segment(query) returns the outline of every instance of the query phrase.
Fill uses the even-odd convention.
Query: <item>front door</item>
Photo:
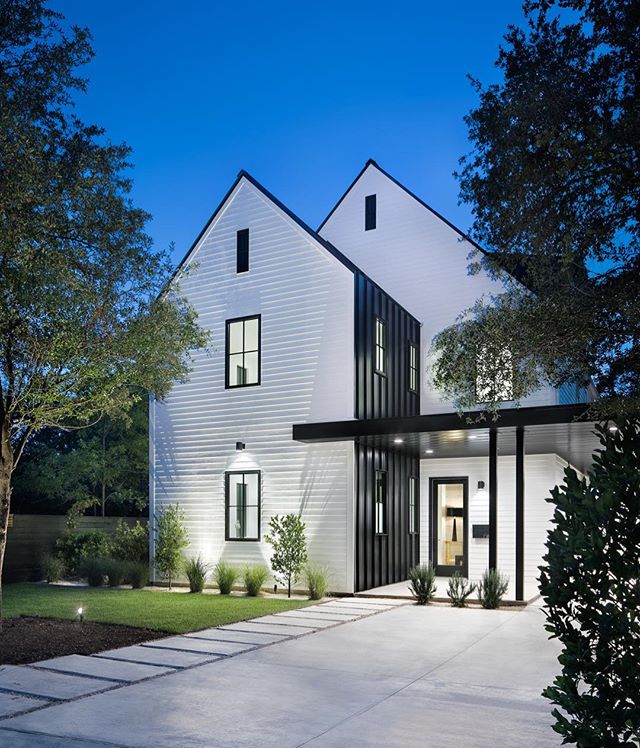
[[[468,575],[467,537],[468,533],[468,478],[431,478],[430,483],[432,560],[437,576],[449,576],[457,570],[463,577]]]

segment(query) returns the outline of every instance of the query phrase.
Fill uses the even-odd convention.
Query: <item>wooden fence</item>
[[[34,581],[42,578],[41,569],[42,556],[52,552],[56,540],[67,528],[67,518],[63,515],[42,515],[16,514],[11,516],[4,563],[3,582]],[[131,526],[137,521],[145,522],[145,517],[88,517],[79,518],[75,532],[93,529],[99,529],[112,534],[119,520],[123,519]]]

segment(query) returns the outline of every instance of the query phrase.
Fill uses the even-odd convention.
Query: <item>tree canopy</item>
[[[487,87],[473,79],[480,104],[466,117],[472,149],[460,162],[461,199],[473,207],[472,235],[488,252],[473,251],[470,272],[486,271],[505,280],[504,292],[490,299],[482,299],[433,341],[437,357],[434,373],[435,385],[463,409],[475,406],[479,359],[485,369],[482,375],[488,409],[494,408],[505,386],[500,374],[507,369],[512,398],[518,401],[544,384],[594,383],[603,398],[596,408],[602,413],[640,410],[640,182],[637,177],[640,162],[640,68],[637,57],[640,46],[640,14],[635,0],[558,0],[531,0],[525,3],[526,28],[510,27],[496,61],[502,80]]]

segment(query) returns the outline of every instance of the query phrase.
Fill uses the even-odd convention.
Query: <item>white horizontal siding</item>
[[[455,321],[459,314],[472,306],[481,297],[494,295],[503,291],[503,286],[483,272],[471,276],[468,271],[469,257],[472,246],[443,221],[409,195],[373,165],[368,167],[321,230],[321,234],[336,246],[422,323],[421,396],[421,413],[450,412],[453,406],[441,398],[431,382],[433,361],[430,348],[434,336]],[[364,213],[365,195],[377,194],[377,226],[375,230],[364,231]],[[557,391],[547,386],[522,401],[523,406],[557,404]]]
[[[181,292],[197,310],[200,324],[213,334],[209,349],[194,352],[194,368],[187,381],[176,384],[165,401],[155,406],[153,489],[156,511],[168,503],[179,503],[186,513],[190,542],[188,555],[202,554],[209,563],[222,559],[235,563],[268,562],[271,547],[264,542],[225,542],[224,471],[248,466],[262,470],[262,536],[275,513],[301,512],[307,525],[310,559],[331,568],[331,589],[351,592],[353,583],[353,446],[345,443],[308,445],[292,442],[292,423],[353,418],[353,274],[320,246],[248,181],[242,180],[204,237],[192,258],[195,267],[180,282]],[[261,385],[253,387],[225,390],[225,323],[226,319],[261,314]],[[236,275],[236,231],[245,227],[250,229],[250,271]],[[235,452],[236,440],[246,443],[245,452]]]
[[[426,561],[429,557],[430,516],[429,511],[429,479],[441,477],[467,477],[469,482],[469,545],[468,549],[469,579],[476,582],[488,566],[488,538],[474,539],[472,533],[472,524],[489,524],[488,483],[488,458],[474,456],[473,458],[421,459],[421,505],[420,510],[421,558]],[[525,494],[524,599],[531,599],[538,594],[538,578],[553,509],[546,499],[550,497],[550,491],[561,479],[558,466],[562,461],[555,454],[525,455]],[[509,577],[508,599],[515,599],[515,456],[498,457],[498,512],[497,568]],[[478,489],[478,481],[484,481],[485,489]]]

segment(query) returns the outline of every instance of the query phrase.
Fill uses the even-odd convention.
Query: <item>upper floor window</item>
[[[371,230],[376,228],[376,194],[365,196],[365,230]]]
[[[260,472],[256,471],[226,472],[225,490],[226,498],[226,540],[260,540]]]
[[[409,343],[408,350],[408,378],[409,390],[414,393],[418,392],[418,346],[414,343]]]
[[[236,272],[239,273],[247,272],[249,269],[249,228],[237,231],[236,255],[237,263],[237,268]]]
[[[409,531],[410,535],[417,533],[418,521],[418,503],[417,499],[418,491],[418,479],[414,476],[409,476],[408,495]]]
[[[377,470],[375,476],[375,534],[387,534],[387,473],[381,470]]]
[[[260,315],[250,317],[228,320],[226,324],[226,387],[230,388],[260,384]]]
[[[387,341],[386,322],[377,316],[375,319],[375,372],[379,374],[386,374],[387,366]]]

